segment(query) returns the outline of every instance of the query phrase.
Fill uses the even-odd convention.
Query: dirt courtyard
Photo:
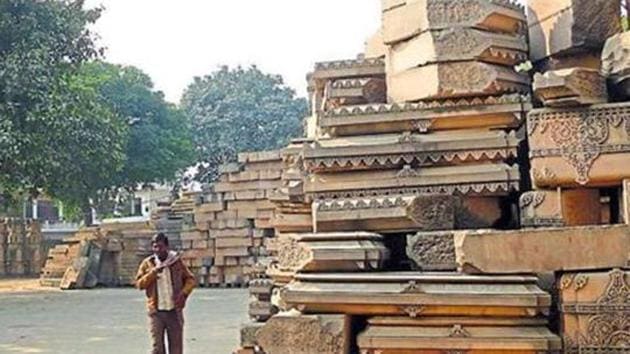
[[[0,280],[0,354],[20,353],[132,354],[149,353],[149,347],[143,293],[133,289],[102,289],[64,292],[52,289],[40,289],[35,280]],[[197,289],[190,300],[185,315],[185,353],[190,354],[228,354],[238,347],[239,325],[247,321],[248,292],[242,289]]]

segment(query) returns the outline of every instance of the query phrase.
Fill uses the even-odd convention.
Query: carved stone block
[[[378,270],[389,257],[389,251],[383,244],[383,237],[377,234],[361,232],[343,233],[295,234],[282,235],[278,245],[276,266],[279,270],[289,272],[344,271]]]
[[[454,320],[449,324],[434,326],[396,326],[368,325],[367,329],[358,335],[358,344],[361,354],[396,354],[400,353],[411,354],[436,353],[485,353],[508,354],[512,353],[527,354],[550,353],[560,353],[562,348],[561,339],[544,326],[530,327],[504,327],[493,325],[463,325]]]
[[[530,81],[527,76],[519,74],[507,67],[473,61],[459,62],[432,64],[403,71],[388,76],[388,93],[390,102],[410,102],[422,100],[466,97],[475,96],[500,95],[510,93],[517,93],[528,94],[530,89]]]
[[[445,232],[421,232],[407,236],[407,242],[406,253],[410,260],[413,261],[417,269],[424,271],[453,271],[457,269],[457,265],[455,252],[454,235],[455,231],[447,231]]]
[[[315,70],[311,75],[311,79],[318,80],[327,79],[350,78],[377,76],[381,76],[385,75],[385,63],[383,58],[366,58],[362,59],[342,60],[336,61],[322,62],[315,64]]]
[[[560,306],[562,322],[561,330],[565,347],[565,353],[623,353],[630,352],[630,272],[617,269],[609,272],[566,274],[562,277],[558,285],[560,292]]]
[[[518,128],[525,121],[525,112],[531,110],[532,106],[529,97],[518,95],[505,95],[498,97],[474,98],[414,103],[401,103],[344,107],[325,112],[319,119],[319,126],[331,136],[346,136],[412,132],[424,133],[460,129],[503,129]]]
[[[466,273],[475,274],[494,273],[498,274],[543,273],[559,271],[578,271],[584,269],[602,269],[627,266],[630,255],[630,228],[626,225],[620,226],[601,226],[534,229],[524,229],[516,231],[467,231],[456,234],[455,245],[458,266]]]
[[[475,276],[468,276],[456,273],[420,273],[416,272],[390,273],[379,273],[333,274],[298,274],[295,281],[285,287],[283,297],[287,304],[305,313],[340,313],[363,316],[404,316],[415,318],[427,316],[500,317],[504,318],[515,317],[531,318],[547,314],[551,303],[551,297],[537,286],[535,277]]]
[[[565,107],[607,103],[608,99],[606,80],[597,70],[580,68],[567,69],[557,70],[535,75],[533,87],[535,95],[542,101],[545,106],[552,107]]]
[[[630,157],[630,104],[626,103],[595,105],[585,108],[549,109],[538,109],[530,112],[528,118],[528,131],[533,181],[537,187],[578,186],[600,187],[605,186],[620,186],[622,180],[630,177],[630,166],[627,162]]]
[[[387,74],[394,74],[420,66],[442,62],[463,61],[479,61],[504,65],[515,65],[528,59],[528,48],[525,36],[517,36],[488,32],[471,28],[453,28],[444,30],[428,31],[406,41],[390,46],[387,58]]]
[[[456,1],[444,0],[407,0],[404,5],[399,3],[394,6],[384,6],[383,19],[384,43],[391,44],[405,40],[428,30],[442,29],[456,27],[471,27],[506,33],[517,33],[524,27],[526,19],[523,8],[509,1],[497,0],[486,1],[482,0],[460,0]]]
[[[562,189],[558,188],[557,190],[540,190],[527,192],[522,195],[520,200],[521,220],[521,225],[525,227],[551,227],[572,226],[595,225],[601,223],[601,212],[602,206],[600,200],[600,193],[598,189]]]
[[[249,323],[241,326],[240,333],[240,346],[244,348],[253,348],[258,345],[256,339],[256,334],[260,328],[261,328],[265,325],[261,323]]]
[[[619,0],[528,0],[528,21],[530,44],[530,55],[533,62],[552,56],[573,54],[577,52],[600,51],[607,38],[621,31],[620,17],[621,8]]]
[[[266,354],[318,354],[322,353],[339,354],[348,354],[350,342],[350,317],[342,315],[302,315],[295,313],[284,313],[272,317],[256,334],[257,341]]]
[[[601,69],[603,75],[607,78],[609,83],[613,89],[613,93],[617,95],[621,98],[630,98],[630,32],[624,32],[611,37],[607,40],[603,50],[601,58],[602,62]]]
[[[365,44],[365,49],[364,54],[365,58],[380,58],[385,56],[387,52],[387,47],[384,43],[383,34],[382,29],[379,29],[375,34],[368,38]]]
[[[385,78],[357,78],[355,79],[341,79],[333,81],[330,87],[328,99],[336,102],[340,105],[357,104],[366,104],[385,103],[387,98],[387,90]]]

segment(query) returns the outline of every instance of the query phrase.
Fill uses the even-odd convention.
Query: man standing
[[[166,354],[164,337],[165,331],[168,338],[169,354],[183,354],[183,310],[189,296],[196,285],[196,281],[193,275],[174,251],[170,251],[168,239],[162,232],[152,237],[152,249],[154,254],[145,259],[140,266],[136,278],[136,287],[146,292],[150,329],[152,341],[152,354]]]

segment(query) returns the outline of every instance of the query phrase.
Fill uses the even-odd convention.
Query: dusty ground
[[[104,289],[64,292],[38,288],[32,280],[11,281],[0,281],[0,353],[6,354],[21,353],[131,354],[148,353],[149,347],[143,294],[133,289]],[[187,354],[229,354],[237,347],[240,324],[247,321],[248,290],[236,289],[197,289],[191,298],[186,312],[185,345]]]
[[[14,293],[37,292],[44,292],[59,291],[58,289],[50,288],[45,288],[40,286],[38,279],[4,279],[0,278],[0,294]]]

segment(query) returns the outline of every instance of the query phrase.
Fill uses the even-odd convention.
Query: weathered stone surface
[[[365,44],[365,48],[364,53],[365,58],[380,58],[385,56],[387,52],[387,47],[384,42],[383,33],[381,28],[378,31],[368,38]]]
[[[524,25],[526,20],[523,8],[509,1],[495,0],[490,1],[478,0],[461,0],[457,1],[443,0],[407,0],[404,5],[397,3],[384,6],[383,19],[383,28],[384,42],[389,45],[409,38],[428,30],[442,29],[454,27],[470,27],[479,28],[491,31],[510,33],[518,33]]]
[[[620,185],[622,180],[630,177],[630,166],[627,162],[630,157],[630,104],[626,103],[595,105],[585,108],[549,109],[538,109],[530,112],[528,118],[528,131],[533,180],[537,187],[576,186],[590,186],[594,187]]]
[[[525,121],[525,112],[531,110],[532,106],[529,97],[517,95],[506,95],[501,97],[473,98],[454,100],[399,104],[365,105],[353,107],[343,107],[325,112],[319,119],[319,126],[331,136],[369,135],[374,134],[413,132],[425,133],[438,131],[462,129],[500,129],[517,128]]]
[[[601,223],[601,213],[602,205],[600,201],[600,193],[598,189],[562,189],[558,188],[557,190],[540,190],[527,192],[522,195],[520,200],[521,216],[521,225],[525,227],[551,227],[572,226],[595,225]]]
[[[277,262],[276,266],[280,271],[291,272],[312,272],[378,270],[389,257],[389,252],[383,244],[383,237],[377,234],[362,232],[338,233],[293,234],[281,235],[277,245]]]
[[[598,226],[565,228],[525,229],[517,231],[473,231],[458,233],[455,239],[457,261],[460,268],[467,273],[475,274],[486,273],[507,274],[530,273],[544,273],[566,270],[603,269],[617,267],[624,267],[628,265],[630,244],[630,228],[626,225],[620,226]]]
[[[317,80],[329,79],[350,78],[377,76],[381,76],[385,75],[385,63],[383,58],[364,58],[366,59],[343,60],[317,63],[315,66],[315,71],[311,74],[311,78]]]
[[[341,173],[331,173],[312,175],[305,181],[304,189],[307,194],[312,195],[315,199],[358,198],[369,196],[409,194],[454,194],[490,196],[501,196],[519,188],[520,175],[517,166],[509,166],[505,164],[471,164],[448,167],[435,167],[415,169],[407,165],[399,170],[365,171]]]
[[[372,273],[350,274],[298,274],[295,281],[286,286],[282,296],[286,303],[305,313],[340,313],[367,316],[407,316],[415,318],[421,316],[482,316],[505,317],[533,317],[547,313],[551,301],[550,296],[538,288],[534,277],[470,276],[453,273],[416,273]]]
[[[560,307],[562,320],[561,333],[564,339],[565,353],[623,353],[630,352],[630,272],[617,269],[610,272],[566,274],[561,278],[558,287],[560,291]]]
[[[624,180],[623,183],[621,193],[621,202],[620,206],[622,211],[622,219],[626,224],[630,224],[630,180]]]
[[[601,68],[602,74],[606,77],[613,88],[614,93],[618,95],[622,98],[630,98],[630,32],[625,32],[611,37],[607,40],[601,56],[602,64]]]
[[[545,106],[552,107],[565,107],[607,103],[608,99],[608,92],[605,78],[597,70],[580,68],[567,69],[557,70],[535,75],[533,87],[535,95],[542,101]]]
[[[457,265],[455,252],[454,235],[455,231],[447,231],[445,232],[421,232],[407,236],[407,242],[406,253],[410,260],[413,261],[417,269],[424,271],[453,271],[457,269]]]
[[[530,53],[532,60],[537,61],[555,55],[563,55],[578,52],[593,51],[599,51],[602,47],[607,38],[621,31],[621,25],[619,20],[621,8],[619,0],[528,0],[528,21],[530,44]]]
[[[322,139],[304,145],[303,155],[306,168],[309,172],[328,172],[390,168],[401,168],[405,165],[412,164],[420,166],[428,166],[461,163],[468,163],[476,161],[503,161],[517,156],[517,149],[521,141],[513,131],[509,133],[502,131],[478,131],[442,132],[431,134],[415,134],[405,133],[397,135],[391,134],[359,136],[333,139]]]
[[[241,326],[240,333],[240,343],[241,347],[246,348],[253,348],[258,345],[256,339],[256,333],[265,325],[261,323],[248,323]]]
[[[270,319],[256,334],[256,339],[266,354],[318,354],[322,353],[339,354],[349,354],[350,334],[350,319],[345,315],[302,315],[295,313],[282,313]]]
[[[515,65],[528,59],[528,46],[525,36],[493,33],[471,28],[451,28],[443,30],[428,31],[408,40],[389,47],[387,59],[387,74],[394,74],[417,67],[441,62],[464,61],[477,61],[505,65]]]
[[[528,94],[530,89],[530,81],[528,77],[518,73],[507,67],[472,61],[467,62],[460,62],[432,64],[403,71],[388,76],[388,94],[390,102],[410,102],[424,100],[476,96],[499,95],[511,93]]]
[[[339,79],[331,82],[328,100],[335,100],[333,106],[341,106],[351,104],[370,104],[385,103],[387,99],[387,88],[385,78],[373,77],[371,78]]]
[[[559,353],[562,348],[561,339],[544,326],[534,327],[504,327],[488,325],[484,326],[466,326],[454,322],[449,325],[425,327],[405,326],[385,326],[369,325],[367,329],[358,336],[358,345],[362,354],[393,354],[404,353],[408,354],[468,352],[473,353],[521,353],[525,354],[550,353]]]

